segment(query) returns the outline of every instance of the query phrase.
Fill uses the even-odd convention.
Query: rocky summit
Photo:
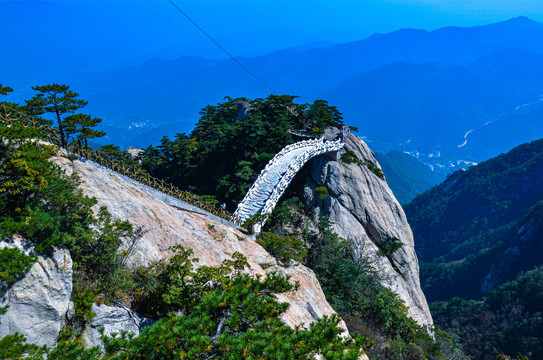
[[[76,173],[80,180],[80,187],[85,194],[98,199],[95,207],[106,206],[114,218],[127,219],[143,230],[142,235],[136,242],[122,244],[121,248],[129,252],[128,264],[133,267],[152,264],[171,258],[170,246],[180,245],[192,250],[200,265],[216,266],[238,251],[247,257],[251,273],[263,275],[272,271],[299,283],[299,288],[277,296],[279,301],[288,303],[289,307],[281,319],[290,327],[307,326],[321,317],[336,313],[328,303],[313,270],[299,264],[281,265],[260,245],[233,224],[88,161],[70,159],[64,155],[52,158],[68,175]],[[432,319],[418,281],[418,264],[413,245],[413,236],[402,209],[389,188],[374,155],[362,140],[350,134],[343,150],[314,158],[310,163],[304,193],[304,200],[315,207],[319,214],[328,216],[336,233],[350,242],[353,256],[357,261],[369,263],[377,273],[382,284],[398,294],[408,308],[408,315],[421,325],[433,326]],[[8,313],[2,316],[1,334],[20,332],[32,343],[53,347],[63,325],[73,314],[73,305],[70,300],[72,286],[71,259],[68,250],[56,249],[46,257],[41,255],[30,271],[17,281],[2,298],[2,305],[10,305]],[[127,330],[137,335],[143,327],[153,322],[135,313],[125,305],[118,303],[113,306],[93,305],[92,310],[95,315],[83,330],[83,342],[88,346],[102,346],[98,329],[103,328],[106,334]],[[325,199],[314,197],[315,189],[323,186],[328,189],[330,196]]]
[[[366,261],[376,270],[383,284],[399,295],[409,309],[407,313],[421,325],[433,326],[432,318],[424,295],[420,287],[419,274],[419,266],[414,248],[413,234],[403,210],[387,184],[380,167],[373,153],[360,138],[350,135],[346,140],[345,149],[334,156],[322,156],[311,160],[304,193],[305,201],[315,206],[320,214],[328,216],[336,233],[349,241],[355,259],[361,262]],[[325,186],[330,196],[323,199],[316,195],[315,189]],[[390,253],[385,250],[388,244],[397,243],[398,249]],[[343,155],[349,154],[350,158]]]

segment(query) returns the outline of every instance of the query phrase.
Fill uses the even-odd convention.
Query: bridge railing
[[[93,162],[138,182],[159,191],[178,199],[228,221],[233,221],[233,215],[218,205],[198,195],[192,193],[188,191],[182,190],[172,184],[160,179],[151,176],[139,166],[133,163],[127,164],[122,160],[112,158],[111,154],[83,146],[76,142],[72,142],[65,151],[79,157]],[[41,136],[43,140],[60,148],[62,148],[60,139],[57,133],[57,129],[51,126],[42,124],[39,119],[22,113],[7,106],[0,103],[0,120],[8,124],[21,126],[37,130]]]
[[[264,168],[260,173],[256,181],[252,185],[245,196],[244,199],[240,205],[244,202],[246,198],[250,198],[254,192],[256,192],[260,186],[261,183],[264,179],[264,174],[268,172],[270,168],[276,164],[281,160],[283,156],[292,151],[305,147],[312,148],[316,146],[321,146],[325,143],[324,139],[311,139],[294,143],[286,146],[280,151],[268,162]],[[239,218],[240,206],[239,205],[234,215],[237,220]]]
[[[287,146],[275,155],[261,172],[234,213],[236,220],[241,223],[254,215],[252,212],[255,210],[254,201],[255,194],[259,192],[266,181],[266,177],[273,166],[277,165],[286,154],[302,148],[307,148],[289,164],[285,172],[277,184],[275,184],[268,197],[257,212],[261,214],[270,214],[296,174],[310,158],[327,152],[336,151],[342,148],[344,144],[343,140],[328,141],[321,139],[312,139],[298,142]],[[256,232],[260,232],[260,225],[257,225]]]

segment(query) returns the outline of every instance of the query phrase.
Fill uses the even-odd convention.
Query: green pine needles
[[[84,349],[78,336],[65,332],[59,342],[58,346],[49,353],[48,359],[235,359],[314,359],[318,354],[323,359],[358,359],[362,352],[361,347],[357,340],[341,337],[344,329],[339,326],[340,318],[336,316],[324,317],[306,328],[302,327],[291,328],[284,323],[281,317],[288,308],[288,304],[278,302],[275,295],[296,289],[298,285],[293,283],[287,278],[272,272],[265,276],[251,275],[243,272],[248,265],[246,258],[237,252],[217,267],[203,266],[197,267],[198,259],[192,258],[192,250],[177,246],[172,248],[175,254],[168,263],[156,267],[154,286],[150,286],[147,301],[143,306],[147,311],[147,315],[159,319],[155,324],[144,329],[138,337],[125,332],[103,336],[105,347],[103,354],[96,348]]]

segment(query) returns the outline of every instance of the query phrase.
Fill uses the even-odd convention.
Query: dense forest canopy
[[[428,301],[443,301],[430,304],[434,320],[437,326],[457,335],[465,353],[473,359],[487,360],[494,359],[501,353],[513,355],[519,354],[519,359],[542,359],[542,327],[541,312],[543,252],[541,248],[543,229],[543,139],[519,146],[506,153],[463,171],[456,172],[448,177],[446,181],[414,199],[405,209],[414,232],[416,248],[421,263],[421,282]]]
[[[525,355],[521,359],[531,359],[535,360],[543,358],[543,269],[537,268],[492,291],[481,301],[466,300],[459,298],[455,298],[448,302],[438,302],[430,305],[434,319],[444,330],[457,334],[461,340],[464,350],[472,359],[483,360],[489,360],[496,359],[496,353],[519,354]]]
[[[543,200],[543,140],[537,140],[517,147],[507,153],[479,164],[466,171],[459,171],[449,176],[446,181],[417,197],[404,208],[414,233],[417,253],[421,263],[421,280],[428,300],[447,300],[454,296],[462,296],[470,298],[480,298],[485,290],[482,281],[489,272],[493,261],[509,247],[518,246],[514,242],[518,232],[531,219],[538,219],[534,214],[541,211],[538,206]],[[504,280],[510,280],[520,272],[529,270],[539,264],[543,255],[536,248],[525,255],[524,261],[513,269]]]
[[[286,145],[295,142],[295,137],[287,130],[302,129],[315,136],[321,135],[326,127],[342,125],[341,112],[323,100],[317,100],[310,104],[296,104],[294,96],[284,95],[271,95],[264,99],[226,98],[225,102],[204,107],[200,113],[201,117],[191,134],[177,134],[174,139],[164,137],[159,146],[147,148],[143,155],[143,165],[152,175],[166,180],[182,188],[187,188],[201,195],[211,195],[232,210],[236,207],[267,162]]]
[[[477,240],[479,236],[522,216],[534,205],[543,198],[543,188],[539,186],[543,162],[543,139],[521,145],[508,152],[471,168],[467,171],[459,171],[449,176],[444,183],[415,198],[411,203],[404,207],[418,241],[418,254],[423,261],[428,262],[438,259],[442,261],[454,261],[464,258],[469,254],[486,248],[486,244]],[[441,246],[434,246],[437,241]]]

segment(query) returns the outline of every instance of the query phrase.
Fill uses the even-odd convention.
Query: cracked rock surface
[[[104,346],[99,329],[102,328],[106,335],[112,335],[112,333],[119,335],[123,331],[132,333],[136,338],[144,327],[152,325],[153,321],[140,315],[125,307],[120,307],[108,306],[104,304],[99,305],[93,304],[92,311],[96,314],[86,326],[82,334],[82,340],[86,347],[100,346],[103,350]]]
[[[303,324],[307,326],[318,318],[335,313],[327,301],[313,270],[301,265],[286,267],[279,266],[274,258],[257,243],[233,227],[189,210],[184,210],[182,205],[171,206],[172,200],[160,195],[156,191],[131,180],[122,177],[104,169],[79,160],[73,161],[59,157],[54,160],[69,173],[76,172],[81,178],[81,187],[85,194],[96,197],[98,201],[98,206],[106,206],[115,218],[130,220],[136,227],[141,226],[147,231],[136,245],[128,261],[132,266],[147,265],[173,256],[168,247],[180,244],[193,250],[201,265],[217,266],[222,260],[229,259],[235,251],[240,252],[248,258],[251,273],[263,275],[271,271],[291,277],[291,282],[297,281],[300,285],[298,290],[278,295],[278,301],[291,304],[282,319],[291,327]]]
[[[6,314],[0,316],[0,338],[17,332],[25,336],[28,342],[40,345],[45,345],[50,348],[55,346],[60,330],[65,322],[67,312],[70,306],[70,300],[72,289],[72,260],[67,249],[53,249],[48,255],[40,255],[29,271],[12,285],[0,299],[0,306],[10,305]],[[25,240],[18,238],[0,242],[0,248],[9,247],[16,247],[28,255],[32,248]]]
[[[318,214],[327,215],[332,223],[332,228],[337,234],[350,242],[353,257],[360,261],[366,261],[373,266],[381,278],[382,283],[400,296],[409,308],[408,315],[422,325],[433,325],[433,321],[424,295],[420,287],[419,266],[414,247],[413,235],[403,210],[388,186],[385,179],[375,174],[380,167],[374,155],[362,140],[350,134],[346,141],[344,150],[340,150],[336,156],[322,156],[312,159],[309,165],[309,171],[304,192],[304,201],[316,208]],[[401,242],[401,247],[390,254],[384,255],[381,249],[385,242]],[[346,149],[353,153],[357,160],[350,163],[340,160]],[[321,199],[315,189],[322,186],[326,187],[330,196],[325,199]]]

